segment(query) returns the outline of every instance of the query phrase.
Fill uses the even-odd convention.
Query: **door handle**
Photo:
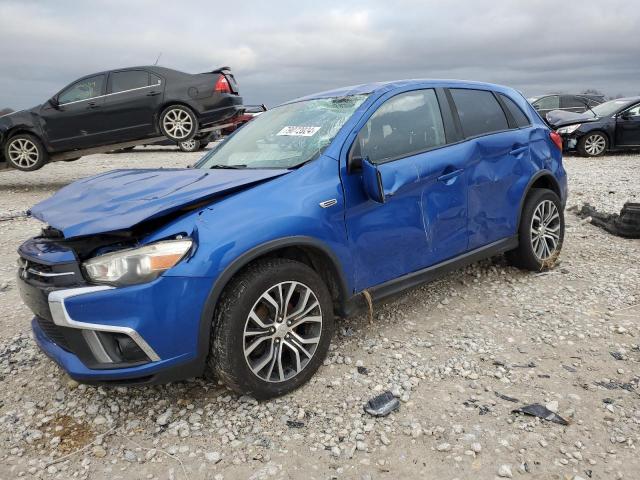
[[[442,182],[446,182],[456,177],[461,174],[464,170],[462,169],[457,169],[452,171],[451,171],[442,175],[437,178],[438,181]]]
[[[510,155],[515,156],[519,155],[527,151],[528,150],[528,146],[520,146],[522,147],[517,147],[512,149],[509,153]]]
[[[151,91],[147,93],[146,96],[153,96],[158,95],[161,93],[157,91]]]
[[[93,109],[100,108],[100,105],[99,105],[94,102],[90,102],[89,104],[88,102],[88,107],[86,108]]]

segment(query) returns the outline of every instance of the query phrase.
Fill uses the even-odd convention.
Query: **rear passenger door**
[[[122,141],[133,140],[153,134],[156,130],[155,119],[162,102],[164,85],[159,77],[145,70],[126,70],[110,72],[107,88],[107,94],[103,109],[108,118],[105,126],[112,141]]]
[[[378,166],[386,199],[382,204],[369,199],[363,190],[360,170],[352,171],[342,179],[346,198],[346,222],[356,268],[356,289],[361,290],[424,268],[464,252],[467,246],[466,226],[467,216],[466,182],[462,156],[446,147],[447,141],[440,101],[434,89],[422,89],[397,94],[387,99],[362,126],[352,148],[358,147],[362,156]],[[443,92],[444,109],[449,108]],[[452,122],[450,111],[445,109],[448,119]]]
[[[562,110],[569,111],[576,113],[581,113],[587,110],[587,103],[586,99],[583,99],[574,95],[562,95],[560,98],[560,107]]]
[[[465,153],[468,189],[468,208],[469,250],[473,250],[512,236],[516,233],[520,198],[512,193],[512,189],[519,179],[526,173],[524,169],[530,159],[529,142],[529,120],[523,112],[509,97],[486,90],[468,89],[459,88],[449,90],[464,136],[467,140]]]

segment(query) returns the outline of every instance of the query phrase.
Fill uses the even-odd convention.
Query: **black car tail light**
[[[224,75],[220,74],[218,78],[214,87],[214,92],[219,93],[232,93],[231,90],[229,83],[227,79]]]

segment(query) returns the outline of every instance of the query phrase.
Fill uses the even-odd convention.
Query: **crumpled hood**
[[[554,128],[577,123],[591,122],[600,120],[600,118],[594,116],[594,114],[589,111],[582,113],[578,113],[560,110],[554,110],[546,113],[546,120],[550,126],[554,127]]]
[[[50,198],[39,203],[30,210],[32,216],[61,231],[66,238],[118,231],[128,229],[144,221],[160,217],[176,211],[186,206],[242,189],[289,172],[288,170],[222,169],[137,169],[133,170],[118,170],[77,181],[61,189]]]

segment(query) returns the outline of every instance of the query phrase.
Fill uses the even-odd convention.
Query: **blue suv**
[[[480,259],[504,253],[510,264],[533,271],[551,267],[563,243],[567,182],[562,163],[560,136],[549,129],[522,95],[510,88],[475,82],[413,80],[355,86],[303,97],[266,112],[233,134],[190,169],[117,170],[75,182],[32,208],[31,214],[47,224],[40,235],[21,244],[18,276],[22,298],[35,314],[31,327],[41,349],[78,381],[89,383],[139,384],[164,382],[211,373],[235,390],[261,399],[284,394],[306,382],[320,366],[329,348],[336,316],[344,317],[367,305]]]

